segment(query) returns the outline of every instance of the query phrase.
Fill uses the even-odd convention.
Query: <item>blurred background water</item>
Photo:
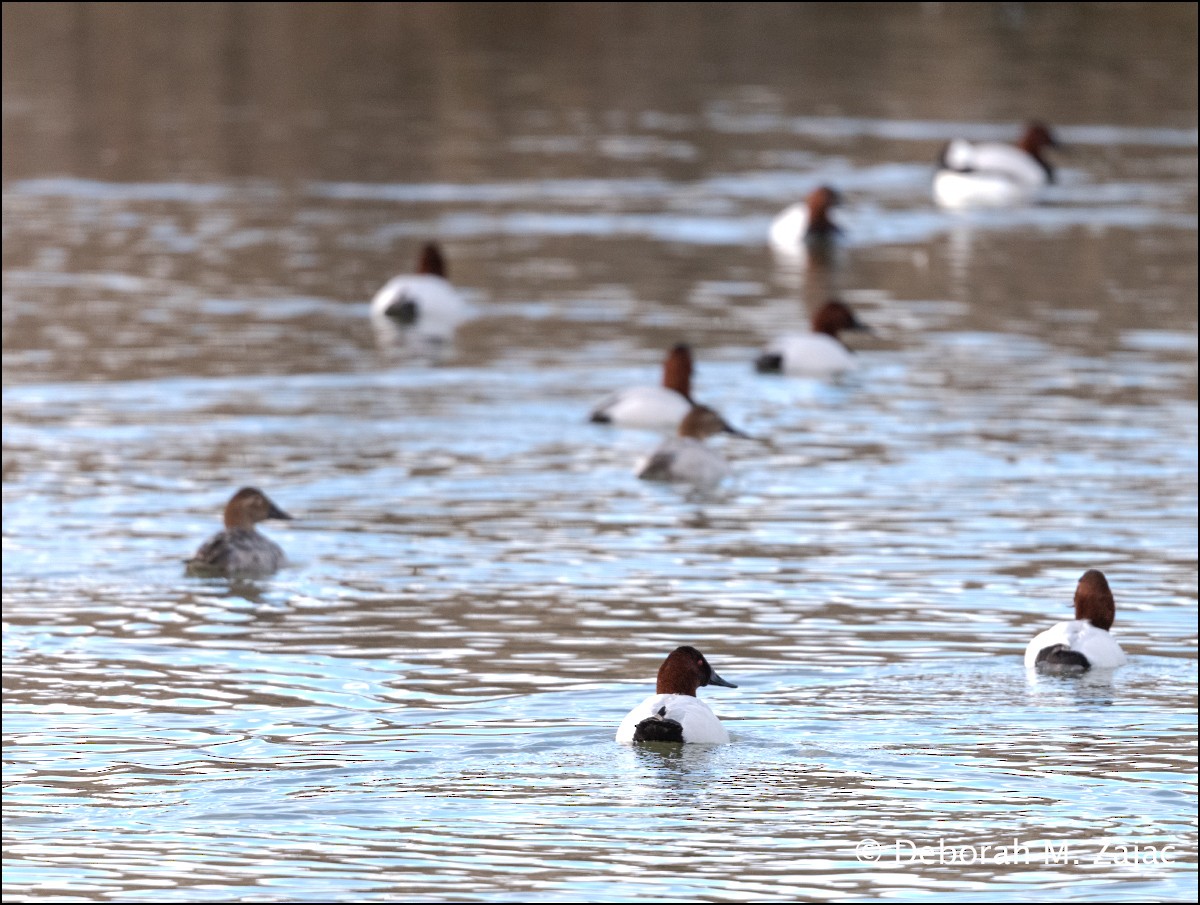
[[[1196,900],[1197,374],[1197,30],[1194,4],[735,5],[3,5],[4,892],[23,900],[558,900],[933,897],[990,901],[1044,897]],[[632,467],[657,438],[586,423],[590,407],[613,388],[657,381],[664,350],[682,340],[696,350],[695,394],[760,440],[717,440],[735,476],[703,498],[635,480]],[[939,147],[954,135],[1010,141],[1036,115],[1068,145],[1047,204],[957,216],[933,208],[928,186]],[[738,689],[704,689],[735,743],[661,751],[622,748],[611,736],[671,648],[695,643]],[[1089,566],[1109,574],[1129,666],[1085,681],[1030,680],[1020,658],[1034,632],[1068,616],[1076,578]],[[432,351],[374,334],[366,304],[430,237],[443,242],[453,279],[477,312],[449,345]],[[299,520],[265,525],[293,565],[255,583],[184,578],[182,562],[217,526],[224,501],[241,484],[258,484]],[[758,376],[751,363],[766,338],[804,326],[814,305],[837,292],[876,332],[855,338],[861,370],[838,382]],[[774,259],[765,244],[769,218],[821,182],[843,191],[846,249],[828,266]],[[1030,856],[938,855],[946,847],[1028,845]]]

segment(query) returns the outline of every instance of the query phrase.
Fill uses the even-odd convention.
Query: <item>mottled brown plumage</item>
[[[257,532],[254,526],[257,522],[269,519],[291,519],[290,515],[281,510],[264,494],[255,488],[245,487],[236,492],[226,506],[224,514],[225,529],[207,540],[187,563],[187,574],[202,576],[250,576],[270,574],[286,564],[286,556],[277,544]]]

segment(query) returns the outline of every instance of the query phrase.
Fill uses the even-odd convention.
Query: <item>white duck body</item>
[[[618,426],[663,431],[675,431],[692,408],[690,396],[693,365],[690,347],[680,342],[673,347],[664,360],[661,384],[656,386],[637,386],[618,391],[605,398],[591,411],[590,420],[595,423],[604,423]]]
[[[857,357],[839,340],[824,333],[803,333],[782,336],[765,347],[763,351],[764,355],[779,355],[781,362],[781,369],[785,374],[823,376],[851,371],[858,367]]]
[[[1042,186],[1031,185],[1017,181],[1003,174],[976,172],[959,172],[951,170],[939,170],[933,179],[933,194],[937,204],[946,209],[958,209],[978,207],[1009,207],[1033,203],[1040,195]]]
[[[470,316],[469,307],[451,283],[443,277],[432,274],[408,274],[393,277],[372,297],[371,316],[403,329],[410,327],[424,333],[449,335]]]
[[[1086,618],[1059,623],[1037,635],[1027,646],[1024,661],[1027,669],[1036,668],[1037,655],[1046,648],[1061,645],[1086,657],[1092,669],[1113,669],[1126,664],[1126,655],[1110,633],[1093,625]]]
[[[730,742],[729,734],[711,709],[697,697],[681,694],[656,694],[647,698],[626,716],[618,728],[615,739],[620,744],[633,744],[636,728],[641,722],[658,714],[665,708],[662,718],[677,721],[683,727],[683,742],[688,743],[711,744],[724,744]]]
[[[630,388],[614,393],[599,403],[591,412],[591,421],[611,423],[617,426],[658,431],[674,430],[692,407],[691,402],[679,392],[663,386],[641,386]]]
[[[861,330],[869,332],[869,328],[857,318],[848,305],[832,298],[814,312],[811,323],[812,332],[786,334],[770,342],[761,352],[755,364],[756,370],[762,373],[782,373],[795,375],[830,376],[855,369],[858,365],[856,357],[840,338],[839,333],[845,330]]]
[[[1044,166],[1032,155],[1018,146],[999,142],[972,143],[963,139],[954,139],[946,148],[943,159],[945,168],[957,171],[1002,175],[1014,182],[1036,189],[1049,183],[1049,174]]]
[[[1038,200],[1042,192],[1052,181],[1052,169],[1041,156],[1041,148],[1057,146],[1057,142],[1044,124],[1035,122],[1029,124],[1018,144],[991,142],[975,143],[962,139],[954,139],[943,150],[932,188],[934,199],[940,206],[951,209],[974,207],[1002,207],[1026,204]]]
[[[768,236],[770,245],[781,254],[794,255],[804,246],[810,218],[807,203],[800,202],[789,206],[775,216],[770,225]]]

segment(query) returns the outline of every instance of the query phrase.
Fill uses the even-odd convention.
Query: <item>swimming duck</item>
[[[610,423],[618,426],[658,430],[674,429],[687,414],[692,405],[690,392],[693,363],[690,347],[685,344],[676,344],[664,361],[662,386],[639,386],[616,392],[603,400],[591,412],[590,421],[596,423]]]
[[[843,330],[856,330],[869,331],[869,327],[858,320],[847,304],[837,300],[829,300],[813,314],[811,333],[786,335],[768,345],[755,361],[756,370],[761,373],[781,373],[811,375],[831,375],[857,368],[857,361],[852,352],[837,335]]]
[[[619,743],[650,741],[720,744],[730,742],[728,733],[711,709],[696,697],[698,687],[713,685],[734,688],[738,687],[716,674],[700,651],[690,646],[680,646],[669,655],[658,670],[656,694],[647,698],[627,715],[618,728],[615,739]]]
[[[286,563],[285,554],[279,546],[255,530],[255,523],[268,519],[292,519],[262,492],[254,487],[244,487],[235,493],[225,507],[224,516],[225,529],[206,541],[186,564],[188,574],[202,576],[242,576],[265,575],[275,571]]]
[[[1025,654],[1025,667],[1039,671],[1060,673],[1079,672],[1091,669],[1112,669],[1126,664],[1126,655],[1109,632],[1115,616],[1115,601],[1105,576],[1101,571],[1093,569],[1085,572],[1079,581],[1074,598],[1075,620],[1059,623],[1036,636],[1027,647]]]
[[[805,201],[788,206],[772,220],[769,232],[769,241],[773,248],[786,255],[795,255],[806,246],[811,248],[829,244],[842,230],[830,219],[829,210],[841,202],[841,196],[836,190],[828,186],[821,186],[811,191]]]
[[[1033,201],[1054,178],[1053,168],[1041,154],[1045,147],[1058,147],[1058,143],[1046,125],[1037,121],[1029,124],[1018,143],[1014,145],[993,142],[972,143],[964,139],[954,139],[943,149],[933,183],[933,195],[936,202],[946,208],[1017,205]]]
[[[723,432],[742,437],[746,435],[728,424],[717,412],[703,405],[694,405],[680,422],[677,436],[667,439],[638,465],[637,478],[648,480],[689,483],[700,488],[716,486],[727,475],[728,468],[724,458],[701,442],[707,437]]]
[[[467,305],[447,278],[447,267],[439,246],[432,242],[424,245],[418,260],[417,273],[393,277],[374,295],[371,305],[372,317],[392,326],[406,329],[414,328],[423,333],[449,335],[470,314]]]

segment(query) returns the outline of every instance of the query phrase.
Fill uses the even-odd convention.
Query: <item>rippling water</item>
[[[5,897],[127,900],[948,898],[987,901],[1038,898],[1196,899],[1197,320],[1195,7],[1124,7],[1067,7],[898,7],[862,24],[860,11],[739,5],[680,15],[659,7],[467,7],[4,7],[4,477]],[[656,381],[664,349],[683,339],[696,349],[695,394],[758,439],[718,441],[734,477],[706,496],[636,481],[632,467],[657,438],[586,423],[588,408],[615,387]],[[1070,148],[1047,205],[953,217],[929,204],[930,160],[951,135],[1008,139],[1031,111],[1049,118]],[[671,647],[695,643],[737,688],[703,690],[735,740],[726,747],[620,747],[611,738]],[[412,346],[372,332],[365,303],[433,235],[477,314],[447,347]],[[1078,680],[1027,678],[1020,658],[1031,635],[1068,614],[1076,578],[1090,566],[1109,574],[1127,668]],[[259,583],[184,578],[182,561],[214,530],[229,493],[253,482],[299,519],[265,526],[293,565]],[[756,349],[837,291],[876,332],[854,338],[861,370],[837,382],[755,375]],[[845,192],[846,249],[827,263],[772,259],[764,238],[772,214],[820,181]],[[1007,74],[1000,90],[980,76],[979,55]],[[1060,93],[1064,72],[1089,91]]]

